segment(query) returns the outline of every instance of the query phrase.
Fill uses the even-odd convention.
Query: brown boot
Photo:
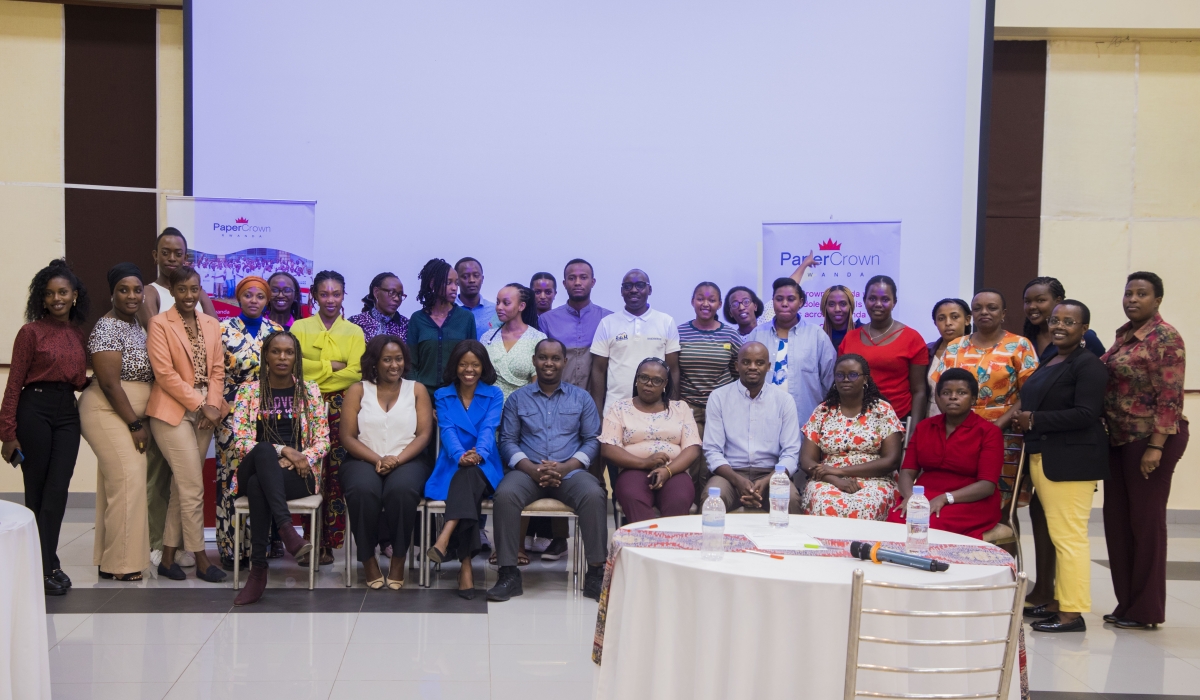
[[[279,529],[280,538],[287,551],[297,560],[312,550],[312,544],[297,533],[294,527],[293,528],[290,524]]]
[[[252,566],[247,581],[245,585],[235,598],[234,605],[239,606],[249,605],[258,602],[261,598],[267,586],[268,580],[268,567],[262,567]]]

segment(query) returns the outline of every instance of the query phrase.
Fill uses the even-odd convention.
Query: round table
[[[0,500],[0,616],[0,675],[0,700],[38,698],[51,698],[48,644],[40,543],[33,511],[14,503]]]
[[[841,698],[843,693],[853,570],[863,569],[868,581],[923,584],[1005,584],[1014,580],[1008,566],[951,565],[949,571],[937,573],[846,558],[791,556],[782,561],[745,553],[726,553],[720,562],[703,561],[696,550],[623,547],[617,557],[609,593],[602,662],[596,677],[596,698],[687,700]],[[862,633],[893,638],[1004,638],[1008,618],[996,617],[938,620],[863,615]],[[862,644],[859,663],[953,667],[997,665],[1002,646],[930,649]],[[932,610],[1003,609],[1012,606],[1012,590],[968,594],[866,589],[863,606]],[[895,674],[859,672],[859,689],[911,692],[994,692],[999,674],[943,675],[916,678]],[[903,541],[907,530],[902,524],[792,515],[790,527],[817,538]],[[727,514],[726,534],[737,534],[764,524],[766,514]],[[659,531],[700,532],[700,516],[655,519]],[[931,543],[983,544],[979,540],[930,529]],[[1014,669],[1010,698],[1020,698],[1019,672]]]

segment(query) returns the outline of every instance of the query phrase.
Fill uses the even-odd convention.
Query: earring
[[[77,299],[78,298],[74,299],[72,303],[72,307],[75,307],[77,303]]]

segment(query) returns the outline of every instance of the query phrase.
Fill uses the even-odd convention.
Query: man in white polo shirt
[[[678,362],[680,347],[677,325],[670,315],[650,308],[648,300],[653,291],[648,276],[643,270],[633,269],[622,278],[621,294],[625,302],[624,310],[604,317],[597,328],[590,351],[592,355],[590,393],[602,418],[607,407],[620,400],[632,397],[636,369],[645,358],[654,357],[665,360],[676,388],[680,380]],[[672,396],[667,399],[679,399]]]

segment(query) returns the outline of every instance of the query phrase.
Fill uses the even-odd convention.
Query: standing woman
[[[1125,629],[1139,629],[1165,621],[1167,541],[1166,508],[1173,472],[1188,443],[1188,422],[1184,414],[1185,345],[1177,330],[1162,319],[1159,310],[1164,294],[1162,278],[1152,272],[1135,272],[1128,276],[1123,302],[1125,314],[1129,321],[1117,330],[1115,342],[1101,359],[1109,371],[1103,407],[1110,440],[1110,476],[1105,480],[1104,521],[1113,584],[1118,603],[1114,611],[1103,619]]]
[[[950,343],[970,332],[970,306],[966,301],[955,298],[945,298],[935,304],[931,315],[939,334],[938,338],[927,344],[930,364],[927,382],[927,389],[931,394],[927,416],[932,417],[940,413],[933,390],[937,382],[933,377],[939,363]]]
[[[176,550],[182,547],[195,554],[197,578],[212,583],[220,583],[227,575],[210,562],[205,549],[203,511],[204,490],[203,463],[215,428],[227,410],[224,394],[224,352],[220,324],[215,317],[197,312],[202,292],[200,276],[193,267],[183,265],[172,271],[168,279],[175,306],[151,319],[148,330],[147,348],[155,379],[146,409],[152,433],[172,473],[170,498],[165,525],[163,555],[157,572],[174,580],[185,579],[184,572],[174,560]]]
[[[736,362],[743,340],[737,328],[723,325],[717,315],[722,306],[721,291],[716,283],[702,282],[694,288],[691,302],[695,315],[694,319],[679,326],[680,346],[679,364],[680,372],[680,385],[677,395],[691,410],[699,441],[703,439],[708,397],[716,389],[737,379]],[[702,452],[690,464],[688,470],[692,476],[694,489],[699,492],[702,485],[700,481],[708,476],[707,464]],[[663,402],[672,400],[673,389],[664,397]],[[634,395],[640,390],[635,386]]]
[[[270,303],[268,316],[271,321],[278,324],[286,330],[290,329],[294,322],[303,318],[303,305],[300,298],[300,285],[294,276],[287,272],[277,271],[272,274],[268,280]]]
[[[260,382],[261,347],[264,339],[273,333],[284,331],[282,326],[266,317],[269,295],[269,284],[260,277],[252,276],[243,279],[236,287],[235,296],[241,310],[239,315],[221,322],[221,338],[224,349],[225,376],[224,381],[224,398],[227,404],[232,405],[242,385]],[[229,570],[233,569],[234,506],[235,496],[230,483],[241,459],[233,445],[235,425],[233,415],[228,413],[216,427],[217,477],[216,529],[218,550],[223,568]],[[249,528],[243,530],[242,552],[248,556],[251,550]]]
[[[397,312],[406,297],[402,283],[396,275],[390,272],[384,272],[375,276],[370,285],[368,294],[362,298],[363,312],[347,319],[352,323],[362,328],[366,341],[383,334],[399,337],[403,341],[407,338],[409,319]]]
[[[88,294],[64,260],[54,260],[36,274],[30,284],[25,314],[26,324],[16,333],[8,379],[0,412],[0,435],[3,459],[23,470],[25,505],[34,513],[38,527],[42,556],[45,595],[63,595],[72,583],[61,569],[56,549],[80,441],[80,418],[74,394],[86,386],[86,355],[80,327],[88,315]]]
[[[457,345],[447,364],[444,387],[435,394],[442,444],[434,472],[426,484],[425,495],[428,500],[445,500],[445,523],[428,553],[432,562],[443,563],[454,551],[461,562],[458,583],[459,596],[473,600],[475,593],[471,559],[481,551],[480,522],[482,501],[493,494],[504,474],[495,435],[501,421],[504,394],[495,384],[497,376],[484,348],[478,341],[467,339]]]
[[[96,455],[98,467],[93,561],[101,578],[136,582],[150,565],[146,486],[147,476],[146,451],[150,438],[146,409],[154,377],[147,352],[147,333],[138,322],[137,315],[144,302],[143,276],[137,266],[131,263],[121,263],[111,268],[107,275],[112,297],[112,309],[98,320],[89,337],[88,344],[95,380],[83,393],[79,401],[82,432]]]
[[[830,338],[835,348],[839,347],[850,329],[862,327],[862,323],[854,319],[857,304],[853,292],[844,285],[833,285],[824,292],[821,299],[820,309],[823,320],[823,329]]]
[[[737,286],[729,290],[726,297],[723,312],[725,319],[731,324],[735,326],[744,343],[752,336],[764,311],[764,305],[761,299],[750,289],[744,286]]]
[[[1022,334],[1033,344],[1038,354],[1040,363],[1045,363],[1057,354],[1058,347],[1054,340],[1048,321],[1055,307],[1063,302],[1066,296],[1065,289],[1059,280],[1053,277],[1037,277],[1026,284],[1023,293],[1023,305],[1025,320]],[[1089,329],[1084,333],[1081,343],[1098,358],[1104,354],[1105,347],[1096,334]]]
[[[553,274],[548,272],[537,272],[531,278],[530,285],[536,310],[538,316],[551,310],[553,307],[557,292],[557,281]]]
[[[535,345],[547,336],[537,328],[537,313],[534,303],[532,290],[517,283],[510,283],[498,291],[495,312],[501,323],[499,327],[485,333],[481,339],[496,374],[495,384],[503,393],[505,400],[514,391],[529,383],[534,377],[533,357]]]
[[[409,364],[407,347],[398,336],[378,335],[368,343],[362,359],[363,381],[347,389],[343,406],[341,438],[349,457],[341,466],[342,485],[350,510],[351,528],[368,587],[377,590],[386,585],[395,591],[403,586],[405,553],[417,523],[419,505],[433,466],[424,451],[433,436],[433,412],[431,400],[423,385],[404,377]],[[384,577],[376,557],[376,550],[384,533],[400,535],[395,541],[388,575]]]
[[[865,358],[869,365],[872,378],[901,421],[911,416],[913,427],[925,418],[928,405],[927,391],[928,351],[924,340],[918,332],[893,318],[892,314],[898,299],[895,282],[888,276],[878,275],[868,281],[864,295],[864,305],[871,319],[869,324],[847,334],[838,349],[840,354],[856,354]]]
[[[1013,416],[1020,408],[1020,389],[1038,366],[1036,351],[1027,339],[1004,330],[1003,325],[1006,309],[1005,299],[998,290],[982,289],[974,296],[971,307],[974,332],[950,342],[930,377],[935,385],[944,369],[959,367],[974,373],[979,385],[979,395],[972,409],[979,415],[1004,430],[1008,429]]]
[[[1021,389],[1022,410],[1015,415],[1012,428],[1025,434],[1030,474],[1043,511],[1048,534],[1046,544],[1056,551],[1053,594],[1043,599],[1029,598],[1035,607],[1025,609],[1025,617],[1042,618],[1033,624],[1033,630],[1047,632],[1085,631],[1086,627],[1082,614],[1091,610],[1088,524],[1096,482],[1109,476],[1107,433],[1101,423],[1107,374],[1104,364],[1083,344],[1090,322],[1090,310],[1076,300],[1062,300],[1047,318],[1057,352],[1036,370]]]
[[[271,333],[262,343],[262,363],[256,381],[244,383],[238,390],[233,409],[235,432],[233,447],[239,465],[231,482],[231,491],[246,495],[249,504],[252,533],[251,568],[246,585],[233,602],[240,607],[260,600],[268,581],[267,551],[271,525],[277,530],[287,551],[298,559],[310,552],[312,544],[296,533],[286,501],[321,493],[322,461],[329,448],[328,435],[329,429],[323,400],[316,382],[304,380],[303,364],[298,340],[287,331]]]
[[[413,364],[411,374],[413,379],[423,384],[432,396],[441,385],[450,354],[461,340],[477,339],[474,313],[456,304],[458,293],[458,277],[456,271],[444,259],[430,259],[423,267],[418,276],[420,283],[417,299],[422,308],[410,318],[407,341]]]
[[[346,455],[339,438],[341,408],[345,390],[361,379],[360,361],[365,348],[363,329],[342,317],[345,288],[344,277],[335,271],[322,270],[314,277],[313,291],[319,305],[317,315],[296,321],[291,331],[299,341],[305,380],[316,382],[324,399],[329,426],[329,448],[323,469],[323,521],[321,550],[319,564],[324,565],[333,564],[332,549],[342,547],[346,528],[345,507],[339,475],[339,468]]]

